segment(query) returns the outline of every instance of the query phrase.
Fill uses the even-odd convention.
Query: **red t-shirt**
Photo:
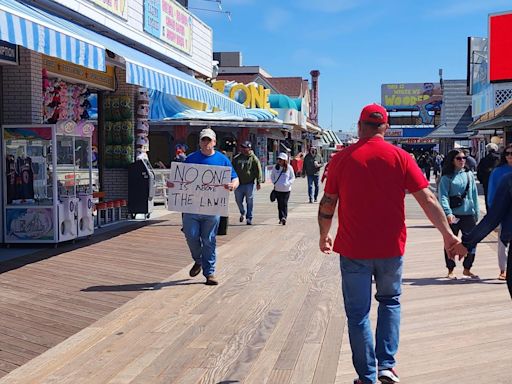
[[[330,161],[329,172],[324,192],[330,194],[338,195],[338,230],[334,244],[334,251],[344,256],[356,259],[389,258],[403,255],[406,241],[405,211],[404,202],[406,190],[412,193],[428,187],[429,183],[410,154],[403,150],[386,142],[380,137],[361,140],[338,154]]]

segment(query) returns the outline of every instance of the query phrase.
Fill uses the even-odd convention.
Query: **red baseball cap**
[[[382,106],[378,104],[374,103],[366,106],[362,109],[359,121],[364,122],[376,124],[383,124],[388,123],[388,115],[386,109]],[[383,116],[381,117],[374,116],[370,116],[375,113],[377,113]]]

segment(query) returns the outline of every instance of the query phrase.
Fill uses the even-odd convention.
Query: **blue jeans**
[[[216,254],[216,236],[217,230],[220,220],[220,216],[216,216],[196,214],[183,213],[183,231],[193,259],[195,263],[201,264],[204,277],[215,274]]]
[[[317,200],[319,192],[319,175],[309,175],[307,176],[308,186],[308,191],[309,199],[312,200]],[[314,185],[314,196],[313,193],[313,183]]]
[[[253,210],[254,194],[255,186],[254,182],[249,184],[241,184],[234,190],[235,198],[237,204],[241,215],[245,215],[248,220],[252,220],[253,216]],[[244,196],[246,201],[247,209],[245,209],[243,204]]]
[[[345,310],[347,318],[353,365],[360,379],[365,383],[375,383],[377,379],[376,374],[377,366],[381,369],[395,367],[395,356],[398,349],[400,321],[400,300],[403,262],[402,257],[396,257],[384,259],[350,259],[340,255],[340,265],[342,280],[342,288]],[[377,324],[375,338],[375,347],[369,318],[372,290],[372,276],[374,276],[376,284],[376,291],[375,298],[379,303]]]

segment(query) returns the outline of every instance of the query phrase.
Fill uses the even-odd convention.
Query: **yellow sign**
[[[90,85],[99,89],[108,90],[115,90],[115,84],[114,67],[107,65],[106,68],[106,72],[97,71],[56,58],[44,55],[43,55],[43,67],[51,74],[76,82]]]
[[[88,0],[100,7],[105,9],[112,13],[125,19],[127,19],[127,1],[123,0]]]
[[[247,108],[257,108],[266,109],[277,115],[277,112],[271,109],[269,101],[270,90],[265,88],[261,85],[249,84],[248,86],[237,82],[229,91],[229,96],[230,98],[243,104]],[[226,81],[222,80],[213,82],[212,87],[218,91],[224,94],[225,90]]]

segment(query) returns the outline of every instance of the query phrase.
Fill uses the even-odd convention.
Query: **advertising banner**
[[[172,0],[144,0],[144,23],[143,28],[146,32],[172,46],[190,55],[192,52],[192,16],[184,7]]]
[[[488,76],[488,38],[472,37],[468,37],[468,61],[467,68],[468,88],[469,86],[468,93],[471,95],[475,95],[482,91],[489,83]]]
[[[128,19],[127,10],[127,0],[88,0],[91,2],[102,8],[103,8],[116,15],[126,20]]]
[[[512,62],[510,58],[510,48],[512,45],[512,31],[510,27],[512,24],[512,13],[508,12],[508,13],[497,14],[489,16],[489,78],[490,82],[508,81],[512,80]]]
[[[53,223],[53,212],[52,208],[6,208],[5,212],[6,216],[6,242],[23,240],[34,241],[49,241],[55,238],[55,231]]]
[[[394,84],[381,84],[381,103],[387,110],[418,110],[423,124],[433,124],[435,113],[441,110],[442,100],[442,90],[439,83],[398,83]]]
[[[172,211],[209,215],[213,215],[228,216],[229,191],[223,186],[231,182],[231,168],[222,166],[212,166],[174,162],[172,162],[168,180],[175,185],[168,190],[168,209]]]

